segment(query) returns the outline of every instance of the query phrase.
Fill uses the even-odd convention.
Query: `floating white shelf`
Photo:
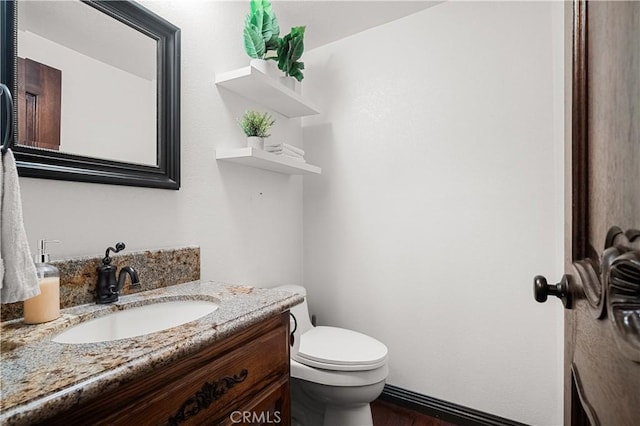
[[[216,150],[216,160],[228,161],[244,165],[268,170],[285,174],[321,174],[321,168],[317,166],[287,158],[280,155],[273,154],[263,150],[247,147],[242,148],[226,149],[220,149]]]
[[[285,86],[272,77],[251,66],[247,66],[239,69],[216,75],[215,82],[219,87],[223,87],[253,101],[277,112],[289,118],[299,117],[317,114],[320,112],[318,108],[299,94]]]

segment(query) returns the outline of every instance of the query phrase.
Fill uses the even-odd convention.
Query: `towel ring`
[[[2,154],[5,154],[12,145],[13,138],[14,134],[13,117],[13,99],[10,91],[8,87],[4,84],[0,83],[0,95],[5,95],[6,117],[6,127],[4,136],[2,146],[0,150]]]

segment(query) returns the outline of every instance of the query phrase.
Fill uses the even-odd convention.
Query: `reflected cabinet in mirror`
[[[14,119],[16,134],[13,147],[21,176],[174,189],[179,189],[180,155],[180,80],[179,69],[180,29],[134,2],[126,1],[93,1],[66,0],[62,1],[2,1],[2,81],[12,89],[16,111]]]

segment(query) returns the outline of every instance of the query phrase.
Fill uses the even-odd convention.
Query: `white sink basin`
[[[110,341],[143,335],[164,330],[193,321],[217,310],[220,305],[210,301],[188,300],[186,301],[171,301],[155,303],[126,309],[84,322],[71,327],[51,340],[60,343],[77,344]]]

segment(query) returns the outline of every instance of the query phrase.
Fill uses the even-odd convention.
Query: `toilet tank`
[[[299,294],[305,297],[305,299],[302,303],[292,307],[289,311],[295,316],[297,323],[297,328],[295,332],[295,337],[294,339],[295,343],[299,343],[299,336],[305,332],[313,328],[310,319],[305,288],[301,286],[291,285],[286,285],[284,286],[274,287],[277,289],[288,291]],[[292,318],[291,329],[293,331],[295,326]]]

